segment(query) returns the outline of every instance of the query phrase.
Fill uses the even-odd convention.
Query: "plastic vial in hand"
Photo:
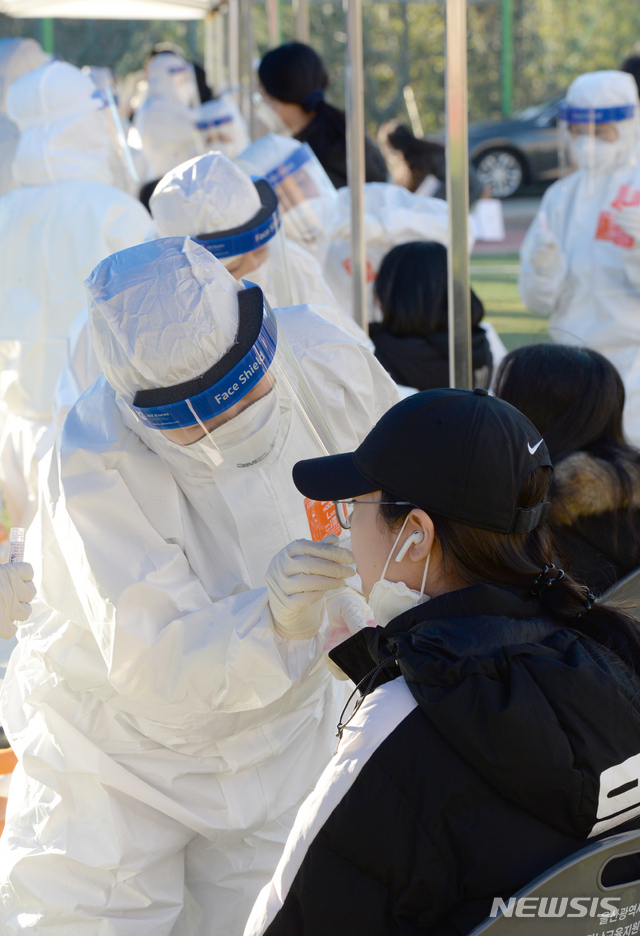
[[[23,528],[12,527],[10,532],[9,547],[9,563],[24,562],[25,540],[26,530]]]

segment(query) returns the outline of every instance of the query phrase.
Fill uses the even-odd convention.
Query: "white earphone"
[[[402,562],[411,546],[420,543],[424,540],[424,535],[420,530],[416,530],[409,536],[401,548],[395,560],[398,563]]]

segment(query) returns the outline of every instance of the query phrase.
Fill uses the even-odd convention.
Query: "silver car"
[[[564,94],[558,94],[541,104],[530,106],[506,120],[477,123],[469,125],[469,155],[483,184],[490,187],[494,197],[505,198],[515,194],[523,185],[538,182],[548,182],[557,179],[559,173],[557,135],[557,105],[563,98]]]

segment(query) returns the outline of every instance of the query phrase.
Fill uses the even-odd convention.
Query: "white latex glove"
[[[615,219],[618,225],[629,235],[634,238],[636,244],[640,244],[640,207],[625,206],[616,214]]]
[[[18,630],[13,621],[26,621],[31,613],[31,602],[35,596],[36,590],[33,581],[34,572],[32,567],[28,562],[0,564],[0,637],[8,639],[14,636]]]
[[[338,545],[339,537],[332,535],[319,542],[300,540],[293,542],[276,554],[267,570],[266,579],[268,598],[276,632],[285,638],[306,639],[315,635],[322,624],[325,608],[325,592],[334,590],[355,573],[351,565],[354,561],[352,552]]]
[[[326,609],[331,629],[339,629],[346,628],[351,636],[366,626],[377,626],[371,609],[362,595],[352,588],[346,586],[336,591],[326,595]]]
[[[341,681],[350,678],[329,658],[328,652],[365,627],[370,626],[377,626],[371,609],[362,595],[348,586],[326,595],[326,609],[330,626],[330,630],[323,648],[325,664],[333,676]]]
[[[561,271],[563,264],[563,256],[559,242],[553,233],[548,230],[546,232],[542,231],[529,256],[530,262],[536,273],[542,276],[553,276],[557,274]]]

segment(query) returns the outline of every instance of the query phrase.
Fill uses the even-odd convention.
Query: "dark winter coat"
[[[587,584],[594,593],[599,594],[640,565],[640,465],[627,458],[621,458],[618,463],[626,472],[630,480],[631,498],[621,484],[615,464],[584,452],[576,452],[555,465],[549,518],[559,550],[565,559],[568,568],[577,579]]]
[[[376,687],[344,730],[339,749],[300,812],[271,886],[262,892],[246,932],[254,936],[462,936],[489,915],[495,897],[506,899],[548,868],[586,845],[589,839],[640,826],[640,791],[621,764],[640,753],[640,713],[636,698],[640,684],[613,655],[575,631],[552,621],[532,593],[481,585],[443,595],[396,618],[385,628],[366,628],[332,651],[330,656],[356,683],[387,660]]]
[[[331,105],[320,106],[317,114],[311,121],[295,138],[301,142],[307,142],[336,188],[345,187],[347,183],[346,131],[343,114],[331,107],[331,116],[326,115]],[[387,182],[388,170],[381,153],[369,137],[365,137],[365,182]]]
[[[397,384],[415,388],[420,391],[450,386],[449,373],[449,365],[448,332],[435,332],[427,338],[419,337],[396,336],[390,332],[380,323],[372,323],[369,328],[369,335],[375,346],[375,356]],[[472,365],[474,373],[474,386],[489,387],[492,371],[492,356],[486,333],[479,325],[472,329]]]

